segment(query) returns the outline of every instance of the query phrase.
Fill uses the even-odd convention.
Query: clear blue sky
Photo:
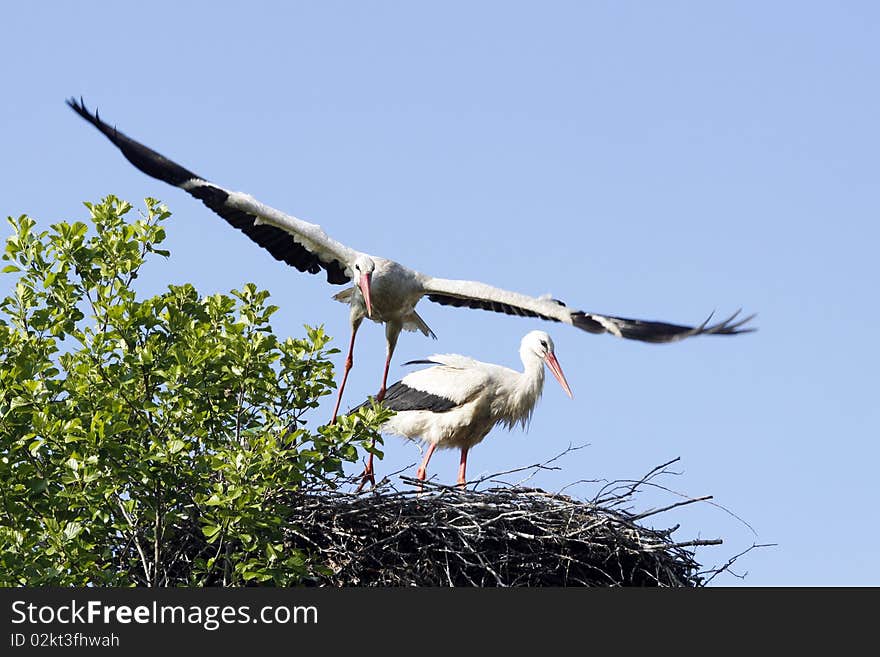
[[[680,539],[724,537],[726,545],[697,552],[702,564],[718,563],[755,542],[779,543],[740,560],[749,585],[877,584],[878,434],[878,159],[880,152],[880,8],[874,2],[820,2],[278,3],[9,3],[3,11],[0,193],[3,215],[31,214],[43,224],[86,217],[80,202],[112,193],[138,204],[145,195],[162,198],[176,214],[168,226],[171,261],[157,262],[140,283],[145,294],[188,280],[206,294],[253,282],[270,290],[281,309],[273,325],[280,334],[302,335],[302,323],[322,323],[344,348],[348,330],[348,309],[329,298],[338,289],[279,264],[189,196],[139,173],[102,137],[63,105],[67,95],[81,95],[112,124],[204,176],[322,226],[338,240],[434,275],[475,279],[527,293],[553,295],[584,310],[693,324],[713,310],[758,312],[759,333],[733,338],[703,338],[662,346],[632,343],[556,325],[423,303],[418,309],[440,339],[402,335],[391,374],[397,379],[407,371],[399,364],[434,352],[454,352],[517,367],[520,336],[537,327],[550,331],[576,399],[569,400],[550,377],[529,433],[496,431],[470,453],[471,476],[547,460],[571,443],[589,445],[531,483],[552,490],[578,480],[632,478],[677,455],[681,474],[664,482],[692,496],[710,494],[756,529],[709,505],[688,506],[660,517],[657,524],[681,523]],[[351,406],[379,388],[384,332],[371,323],[361,331],[346,402]],[[417,447],[390,437],[380,474],[418,461]],[[436,454],[430,471],[442,481],[454,482],[457,453]],[[639,507],[675,501],[648,493]],[[596,487],[587,483],[570,491],[587,497]],[[330,402],[312,420],[325,421]]]

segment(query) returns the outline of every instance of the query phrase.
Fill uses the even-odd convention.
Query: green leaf
[[[204,535],[208,538],[214,537],[221,529],[221,527],[214,525],[207,525],[202,527],[202,531]]]
[[[71,540],[80,534],[83,528],[80,522],[72,521],[66,524],[64,531],[64,535],[67,540]]]

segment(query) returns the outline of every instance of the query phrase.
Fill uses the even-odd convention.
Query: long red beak
[[[365,301],[367,311],[367,315],[370,319],[372,316],[371,293],[371,273],[366,273],[360,277],[359,286]]]
[[[569,397],[574,398],[560,365],[554,354],[552,352],[547,354],[545,361],[548,367],[560,384]]]

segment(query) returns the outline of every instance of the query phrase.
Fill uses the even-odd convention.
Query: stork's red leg
[[[376,401],[379,402],[383,401],[386,391],[388,373],[393,350],[389,350],[387,353],[384,369],[381,387],[376,397]],[[369,477],[374,486],[373,456],[375,456],[370,452],[364,474],[365,478],[369,472]],[[375,440],[372,441],[371,446],[375,446]]]
[[[403,325],[397,321],[388,321],[386,324],[386,354],[381,387],[376,397],[377,401],[381,402],[385,397],[390,364]]]
[[[428,449],[417,471],[417,479],[421,481],[426,481],[427,467],[429,462],[437,446],[436,444],[431,444]]]
[[[368,481],[371,483],[371,486],[375,487],[375,476],[373,466],[373,454],[371,451],[368,455],[367,463],[361,477],[361,481],[355,490],[355,494],[361,491]],[[371,442],[371,448],[375,448],[375,437]]]
[[[386,392],[387,385],[387,381],[392,354],[392,350],[388,350],[385,363],[384,368],[381,387],[376,397],[376,401],[380,402],[384,399]]]
[[[458,479],[458,485],[464,488],[466,483],[466,471],[468,448],[462,448],[461,453],[459,470]]]
[[[373,487],[375,484],[373,462],[374,455],[371,451],[368,455],[367,463],[365,469],[364,476],[369,478]],[[370,448],[372,449],[375,448],[375,438],[371,440]]]
[[[330,424],[335,424],[338,412],[340,407],[342,396],[347,380],[350,371],[353,365],[353,351],[357,332],[361,322],[353,323],[349,349],[345,363],[344,373],[342,381],[340,385],[335,406]]]
[[[386,394],[387,384],[387,379],[391,361],[396,343],[400,330],[389,323],[390,329],[386,329],[387,343],[386,357],[383,374],[381,387],[376,397],[377,402],[382,402]],[[362,476],[362,480],[355,492],[359,492],[368,481],[375,487],[375,474],[373,464],[374,455],[369,453],[366,465]],[[375,440],[372,440],[371,447],[375,447]]]

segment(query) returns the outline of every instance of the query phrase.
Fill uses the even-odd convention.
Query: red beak
[[[360,276],[359,286],[366,304],[367,315],[370,319],[372,316],[371,293],[371,273],[367,273]]]
[[[560,365],[554,354],[551,352],[546,355],[545,361],[548,367],[560,384],[569,397],[574,398]]]

